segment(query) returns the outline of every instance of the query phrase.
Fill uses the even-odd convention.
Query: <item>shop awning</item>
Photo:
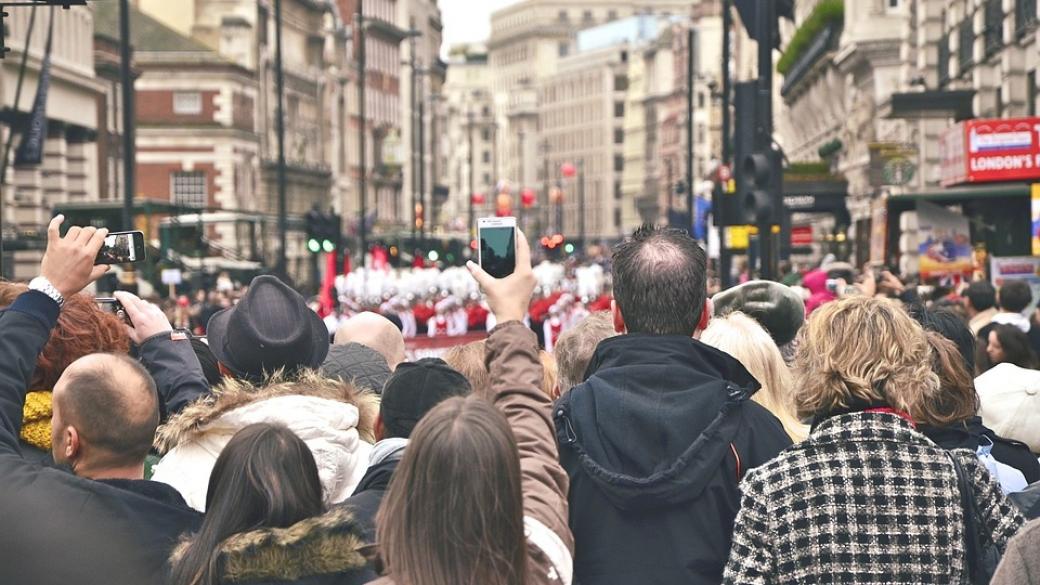
[[[981,184],[894,195],[889,198],[889,202],[925,200],[955,201],[984,198],[992,198],[1026,196],[1030,196],[1031,190],[1031,185],[1027,183],[996,183],[992,184]]]

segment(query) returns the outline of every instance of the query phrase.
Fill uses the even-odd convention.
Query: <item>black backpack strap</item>
[[[969,579],[970,583],[977,583],[976,578],[978,574],[979,542],[979,534],[975,510],[976,509],[972,485],[968,480],[965,473],[956,456],[951,453],[946,453],[953,464],[957,478],[958,489],[960,494],[961,508],[964,516],[965,544]]]

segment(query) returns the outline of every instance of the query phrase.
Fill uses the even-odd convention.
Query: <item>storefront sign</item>
[[[1034,257],[991,257],[991,280],[993,285],[999,289],[1007,280],[1023,280],[1029,284],[1033,293],[1033,307],[1040,298],[1040,258]]]
[[[803,226],[793,226],[791,229],[791,233],[790,242],[792,247],[810,247],[814,242],[812,226],[808,225]]]
[[[917,168],[918,151],[916,146],[912,144],[890,143],[870,143],[868,149],[870,158],[869,169],[870,182],[872,186],[877,187],[892,185],[905,185],[911,182],[916,174]]]
[[[940,151],[942,159],[942,185],[947,186],[968,183],[978,183],[1031,180],[1040,179],[1040,117],[964,121],[949,128],[940,140]]]
[[[972,272],[972,251],[969,221],[965,216],[934,204],[919,200],[917,204],[920,267],[919,272],[922,279],[950,277],[958,275],[968,277]]]

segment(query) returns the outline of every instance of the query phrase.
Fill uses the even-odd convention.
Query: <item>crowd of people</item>
[[[707,259],[701,247],[683,231],[645,226],[615,247],[608,284],[598,291],[541,281],[524,234],[518,234],[516,271],[498,280],[471,263],[466,269],[474,290],[432,289],[401,304],[401,290],[358,303],[346,281],[340,295],[350,307],[331,321],[283,281],[268,275],[164,307],[118,291],[119,312],[105,311],[84,291],[109,269],[93,265],[107,230],[73,227],[60,237],[61,215],[52,220],[38,278],[0,287],[0,519],[0,583],[341,584],[417,585],[891,583],[1040,583],[1040,524],[1026,522],[1040,515],[1040,380],[1031,289],[1019,281],[925,291],[884,270],[826,263],[784,284],[754,280],[709,296]],[[407,359],[408,325],[401,315],[454,296],[485,306],[494,323],[485,339],[456,345],[441,358]]]

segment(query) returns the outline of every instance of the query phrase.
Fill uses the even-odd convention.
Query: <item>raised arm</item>
[[[197,357],[187,336],[174,335],[172,327],[165,315],[158,307],[126,292],[117,292],[116,296],[126,311],[133,325],[127,327],[130,337],[140,349],[140,359],[155,380],[160,397],[164,418],[178,412],[201,396],[208,394],[210,389]]]
[[[533,332],[522,323],[533,293],[535,282],[530,260],[530,252],[525,236],[517,231],[517,264],[515,272],[504,279],[494,279],[471,262],[468,266],[487,296],[491,310],[500,318],[487,343],[487,363],[492,382],[490,399],[506,416],[516,436],[521,463],[525,515],[536,520],[555,534],[568,551],[573,551],[573,539],[568,526],[567,475],[560,465],[551,414],[552,401],[541,389],[542,371],[536,338]]]
[[[38,356],[57,321],[64,299],[76,294],[107,271],[108,266],[94,266],[94,261],[107,235],[106,229],[71,227],[64,238],[60,237],[59,228],[64,219],[60,214],[51,221],[48,230],[48,246],[41,263],[40,276],[30,284],[31,290],[19,296],[11,306],[0,314],[0,424],[0,449],[7,455],[20,456],[18,438],[21,428],[25,396]]]

